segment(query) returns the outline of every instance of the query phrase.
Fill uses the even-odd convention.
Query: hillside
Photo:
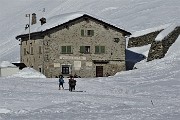
[[[28,18],[25,17],[25,14],[36,13],[38,18],[45,16],[46,18],[50,18],[57,15],[62,14],[74,12],[85,12],[94,15],[111,22],[123,29],[133,33],[137,31],[159,26],[161,25],[168,24],[180,21],[180,16],[177,15],[180,11],[180,1],[176,0],[145,0],[147,1],[141,0],[115,0],[111,1],[107,0],[99,0],[101,1],[93,0],[88,1],[80,0],[48,0],[44,1],[40,0],[29,0],[25,1],[19,0],[15,1],[9,0],[0,0],[0,11],[4,11],[0,15],[0,44],[0,48],[1,46],[0,53],[0,61],[6,60],[11,61],[19,61],[19,42],[14,38],[23,32],[25,26],[28,22]]]

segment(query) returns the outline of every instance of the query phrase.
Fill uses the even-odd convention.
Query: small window
[[[28,54],[27,53],[26,48],[24,48],[24,55]]]
[[[105,53],[105,46],[95,46],[95,52],[96,54],[100,54]]]
[[[49,60],[49,56],[47,55],[45,55],[45,61],[48,61]]]
[[[68,54],[72,53],[72,51],[71,46],[61,46],[61,53],[64,54]]]
[[[86,30],[82,29],[81,31],[81,35],[82,37],[86,36],[89,37],[94,36],[94,30]]]
[[[42,48],[43,47],[39,46],[39,54],[42,54]]]
[[[86,54],[90,53],[90,46],[80,46],[80,53],[82,53]]]
[[[62,74],[69,74],[70,73],[69,70],[70,70],[68,65],[62,65]]]
[[[119,38],[114,38],[114,42],[118,43],[120,40]]]
[[[94,36],[94,30],[87,30],[87,36]]]
[[[84,31],[82,28],[81,32],[81,36],[85,36]]]
[[[33,55],[33,47],[31,47],[31,55]]]
[[[42,71],[40,67],[39,70],[40,74]]]

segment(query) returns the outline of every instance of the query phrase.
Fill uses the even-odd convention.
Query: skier
[[[73,76],[70,76],[69,83],[69,91],[75,90],[76,82],[76,80],[74,80]]]
[[[63,83],[64,85],[64,81],[63,77],[64,79],[63,75],[60,75],[59,78],[59,91],[61,89],[61,85],[63,90],[64,88]]]

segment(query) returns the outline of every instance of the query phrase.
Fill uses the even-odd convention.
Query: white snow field
[[[180,120],[180,71],[179,67],[180,63],[180,36],[175,43],[170,48],[165,57],[165,58],[148,62],[142,61],[136,65],[137,69],[118,73],[114,76],[99,78],[77,78],[76,92],[68,92],[68,79],[65,77],[65,90],[58,90],[58,78],[45,78],[45,76],[30,68],[26,68],[14,75],[6,77],[0,77],[0,120]],[[4,61],[10,61],[10,62],[19,61],[19,41],[15,40],[16,35],[23,33],[25,25],[28,23],[28,18],[26,18],[24,14],[36,12],[38,18],[44,16],[48,19],[59,16],[61,14],[83,12],[97,16],[110,22],[119,27],[128,31],[139,35],[151,30],[150,28],[156,29],[166,25],[179,24],[180,18],[180,0],[86,0],[4,0],[0,0],[0,60],[1,66],[6,66],[8,62],[1,62]],[[149,45],[139,48],[131,48],[130,50],[136,51],[147,56]],[[159,38],[164,38],[166,32]],[[136,31],[142,31],[141,33]]]

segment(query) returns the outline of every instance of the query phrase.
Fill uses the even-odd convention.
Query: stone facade
[[[109,75],[113,75],[122,70],[126,70],[125,65],[125,35],[130,35],[130,33],[91,17],[92,16],[85,15],[81,17],[72,21],[50,29],[43,32],[31,33],[31,40],[28,40],[28,35],[21,35],[16,37],[17,39],[21,38],[21,62],[28,66],[33,68],[41,72],[48,77],[56,77],[62,74],[62,75],[67,76],[76,74],[82,77],[101,77]]]
[[[132,47],[138,47],[150,44],[154,41],[156,37],[162,30],[158,30],[160,31],[155,31],[141,36],[135,37],[133,37],[129,38],[128,45],[127,47],[129,48]]]
[[[155,39],[151,45],[151,46],[148,56],[147,61],[151,61],[155,59],[160,59],[164,57],[167,52],[169,48],[176,40],[180,34],[180,27],[176,27],[170,34],[161,41],[155,41]]]

